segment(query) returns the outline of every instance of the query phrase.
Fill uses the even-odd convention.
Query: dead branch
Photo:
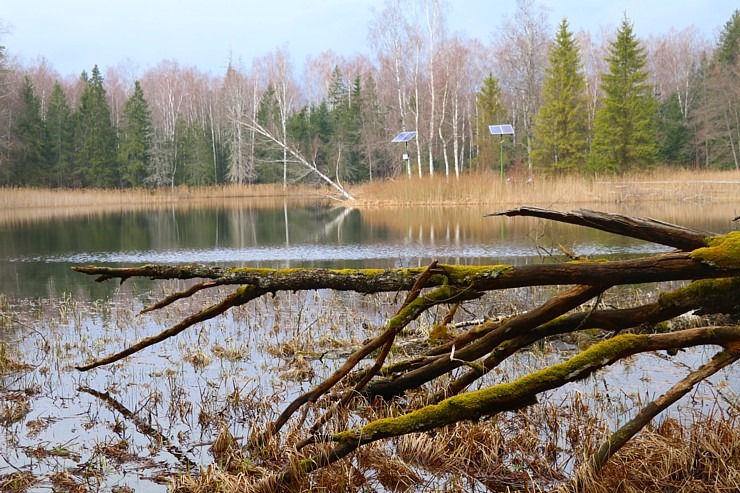
[[[182,450],[173,444],[170,439],[139,417],[136,413],[131,411],[107,392],[101,392],[86,386],[82,386],[78,390],[89,394],[99,399],[109,407],[119,413],[126,419],[130,420],[136,426],[137,430],[155,442],[164,446],[173,456],[179,460],[186,469],[191,470],[196,469],[197,465],[191,460],[187,456]]]
[[[740,326],[730,327],[710,327],[686,330],[665,334],[640,335],[624,334],[597,344],[566,361],[529,374],[513,382],[500,384],[455,396],[400,416],[376,420],[358,429],[336,433],[330,438],[335,444],[331,450],[321,452],[302,462],[299,469],[293,467],[282,470],[275,478],[278,484],[289,484],[299,477],[336,461],[354,452],[358,447],[382,439],[430,430],[462,421],[475,420],[502,412],[515,410],[534,403],[538,394],[584,378],[596,371],[621,359],[642,352],[690,347],[700,345],[728,345],[740,343]]]
[[[720,251],[721,247],[705,247],[689,252],[671,252],[635,259],[601,262],[576,261],[553,264],[466,266],[439,264],[423,287],[430,288],[445,285],[484,291],[533,286],[578,284],[585,285],[618,285],[692,279],[731,277],[740,275],[740,263],[730,259],[727,264],[715,264],[701,255]],[[92,266],[72,268],[78,272],[98,276],[97,281],[119,278],[123,281],[134,276],[155,279],[190,279],[199,278],[218,279],[220,284],[248,284],[267,292],[327,289],[368,294],[372,293],[406,291],[411,289],[417,276],[423,272],[424,268],[334,270],[326,269],[309,269],[220,268],[197,265],[173,266],[148,265],[137,268],[123,268]],[[729,237],[733,233],[716,238]],[[731,236],[727,241],[735,242]]]
[[[561,222],[589,227],[621,235],[661,244],[688,251],[705,246],[706,237],[714,236],[714,233],[707,232],[679,226],[650,218],[640,218],[613,213],[606,213],[586,209],[564,212],[530,206],[524,206],[518,208],[492,213],[486,216],[526,216],[543,218]]]
[[[515,333],[520,333],[534,328],[567,312],[596,296],[605,290],[607,286],[578,286],[571,289],[561,295],[551,299],[538,308],[514,318],[492,331],[488,333],[473,343],[455,350],[455,359],[450,358],[446,355],[441,355],[421,368],[410,371],[398,377],[375,382],[366,390],[370,396],[380,396],[386,398],[398,395],[412,388],[416,388],[434,379],[455,369],[467,362],[472,362],[491,351],[500,343]]]
[[[409,295],[397,315],[390,319],[384,332],[353,353],[339,369],[323,382],[311,390],[296,398],[268,428],[267,433],[270,435],[278,432],[293,414],[298,409],[304,404],[315,400],[329,390],[353,369],[361,360],[374,351],[382,347],[392,340],[405,327],[428,309],[441,303],[454,303],[460,300],[469,300],[479,297],[480,293],[467,289],[463,290],[442,286],[428,294],[420,297]],[[433,269],[436,264],[436,260],[429,266],[429,270]],[[422,275],[422,279],[426,276]]]
[[[609,437],[587,463],[592,473],[597,473],[615,453],[654,418],[659,414],[688,393],[700,382],[740,359],[740,351],[724,350],[714,355],[711,361],[692,372],[657,399],[649,403],[640,410],[636,416],[620,428]]]
[[[182,321],[174,326],[154,336],[145,338],[133,345],[119,352],[84,365],[77,366],[76,369],[80,371],[86,371],[104,365],[110,364],[133,354],[145,348],[163,341],[178,334],[196,323],[210,319],[225,312],[230,308],[244,304],[264,294],[263,290],[256,289],[251,286],[243,286],[227,297],[222,301],[186,318]]]

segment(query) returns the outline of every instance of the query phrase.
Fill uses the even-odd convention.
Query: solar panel
[[[489,130],[492,135],[513,135],[514,131],[513,126],[509,124],[502,125],[490,125]]]
[[[395,137],[391,142],[407,142],[414,138],[417,133],[418,132],[415,131],[411,132],[402,132]]]

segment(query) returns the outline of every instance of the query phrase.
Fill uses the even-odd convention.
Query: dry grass
[[[594,493],[608,493],[618,491],[622,493],[637,493],[659,491],[682,493],[715,493],[740,491],[740,423],[737,415],[723,419],[700,418],[686,427],[673,418],[667,418],[656,428],[643,431],[614,456],[598,475],[586,473],[581,477],[582,483],[575,491]]]
[[[174,189],[167,188],[153,189],[50,189],[28,188],[0,188],[0,208],[36,208],[53,207],[58,208],[115,205],[115,206],[168,204],[181,202],[238,198],[271,197],[282,197],[315,193],[315,189],[297,186],[291,186],[285,190],[278,184],[267,185],[233,185],[198,187],[181,186]]]
[[[291,186],[284,190],[281,185],[232,185],[192,188],[186,187],[155,189],[50,189],[24,188],[0,188],[0,224],[9,222],[70,217],[85,215],[98,215],[115,212],[143,210],[166,207],[170,207],[180,210],[205,207],[226,208],[234,209],[282,206],[287,197],[293,202],[297,199],[316,200],[318,191],[313,187]]]
[[[317,491],[521,491],[539,493],[549,491],[603,493],[613,492],[630,493],[662,491],[689,493],[723,493],[740,490],[740,430],[737,416],[699,417],[683,424],[672,418],[667,418],[656,428],[643,431],[616,454],[598,475],[580,474],[578,487],[570,481],[575,457],[593,452],[607,433],[602,420],[580,402],[573,402],[561,408],[538,405],[516,413],[508,413],[476,423],[460,423],[426,433],[402,436],[387,445],[377,443],[359,449],[350,460],[344,460],[315,472],[309,479],[305,478],[290,491],[300,492]],[[279,453],[270,459],[268,468],[251,466],[239,471],[213,465],[201,470],[200,475],[182,474],[171,479],[171,491],[178,493],[220,493],[284,491],[270,481],[270,471],[279,463],[285,464],[285,454],[278,460]],[[235,451],[244,461],[243,450],[236,446]],[[277,448],[267,455],[276,454]]]
[[[489,211],[522,204],[564,207],[575,204],[583,205],[596,204],[600,210],[620,212],[622,208],[630,208],[629,213],[635,214],[635,207],[649,208],[646,214],[651,215],[653,207],[673,208],[676,202],[700,205],[733,203],[740,195],[740,171],[695,171],[664,169],[648,173],[614,177],[610,176],[590,178],[577,176],[537,177],[531,182],[524,177],[514,177],[502,185],[498,174],[490,172],[463,175],[459,180],[442,176],[378,181],[350,187],[349,191],[357,200],[343,204],[365,210],[412,205],[444,206],[467,205],[479,206]],[[69,190],[55,189],[0,188],[0,224],[13,223],[154,209],[166,207],[181,210],[196,208],[211,208],[232,210],[282,207],[286,202],[332,200],[329,189],[295,185],[283,189],[280,184],[261,185],[229,185],[197,188],[112,190],[90,189]],[[727,214],[739,214],[739,210],[729,210]],[[486,230],[491,222],[486,221]]]
[[[735,201],[740,194],[740,171],[695,171],[668,169],[661,169],[648,173],[620,176],[587,177],[577,176],[548,177],[536,176],[530,182],[526,176],[511,177],[502,184],[498,173],[467,174],[458,179],[441,176],[407,179],[399,178],[389,181],[366,183],[351,190],[363,205],[406,204],[545,204],[569,202],[588,203],[614,203],[656,201]]]

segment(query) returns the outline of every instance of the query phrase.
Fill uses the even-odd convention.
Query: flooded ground
[[[534,221],[511,219],[483,222],[481,211],[398,210],[361,212],[317,206],[297,210],[197,211],[181,215],[163,211],[77,219],[60,223],[4,223],[2,230],[0,290],[0,482],[18,473],[31,473],[27,491],[59,491],[166,492],[169,477],[175,472],[192,471],[215,461],[210,448],[223,426],[241,441],[276,417],[292,399],[320,381],[394,313],[403,300],[401,296],[321,292],[282,293],[239,307],[119,362],[87,372],[77,371],[75,366],[120,350],[144,337],[156,334],[215,300],[213,294],[202,294],[153,313],[136,314],[168,292],[184,289],[184,282],[155,283],[144,280],[96,284],[91,278],[69,271],[70,265],[205,262],[232,265],[279,266],[390,266],[424,264],[433,256],[463,263],[521,263],[555,261],[554,243],[570,238],[568,245],[583,255],[623,256],[654,253],[665,249],[651,244]],[[710,347],[669,355],[652,353],[632,358],[582,383],[543,396],[542,405],[557,405],[576,395],[587,398],[590,408],[615,426],[626,421],[639,406],[659,394],[715,353]],[[676,415],[709,414],[738,403],[740,376],[731,367],[700,386],[670,411]],[[553,294],[555,288],[510,290],[466,305],[457,320],[527,311]],[[480,385],[504,381],[559,360],[577,350],[579,341],[555,341],[521,354],[490,374]],[[408,330],[392,356],[400,358],[425,339],[434,321],[423,317]],[[720,209],[705,210],[688,225],[721,233],[734,227]],[[613,300],[649,299],[656,295],[640,287],[626,287],[613,294]]]

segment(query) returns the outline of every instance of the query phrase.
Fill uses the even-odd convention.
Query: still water
[[[115,364],[82,373],[73,366],[113,352],[170,327],[213,300],[188,300],[142,316],[136,313],[165,293],[160,284],[138,279],[120,286],[115,282],[98,283],[69,269],[75,265],[138,265],[144,263],[198,263],[266,267],[389,267],[427,265],[432,259],[450,263],[477,264],[505,263],[520,264],[563,260],[558,244],[582,256],[614,258],[655,253],[669,248],[593,230],[534,219],[484,217],[491,209],[480,207],[411,207],[359,210],[322,203],[284,203],[267,207],[258,203],[227,203],[212,207],[181,206],[138,211],[87,211],[81,214],[10,215],[0,210],[0,340],[29,365],[24,371],[0,376],[0,407],[20,406],[20,417],[4,420],[0,440],[0,477],[21,470],[33,474],[37,482],[29,491],[49,491],[59,472],[70,472],[75,480],[95,471],[100,492],[127,486],[138,492],[161,493],[167,490],[157,479],[176,471],[212,463],[209,447],[223,424],[236,436],[245,437],[264,426],[292,399],[335,369],[351,346],[374,335],[368,316],[377,316],[380,323],[392,315],[398,301],[381,296],[352,296],[345,293],[287,293],[260,299],[197,326]],[[625,405],[655,396],[713,353],[709,348],[682,352],[666,371],[653,371],[667,364],[657,355],[644,355],[606,370],[577,390],[600,397],[606,392]],[[645,209],[615,205],[607,211],[646,216],[721,234],[738,226],[730,220],[739,213],[724,205],[688,204],[683,206],[655,204]],[[555,352],[545,356],[525,356],[504,366],[495,379],[511,380],[535,366],[556,361],[563,356]],[[696,410],[702,397],[723,386],[732,396],[740,392],[740,380],[729,371],[718,376],[714,388],[680,405]],[[338,355],[297,364],[295,350]],[[126,449],[125,458],[110,452]],[[522,296],[531,307],[530,291]],[[489,308],[482,304],[469,310]]]
[[[517,264],[546,261],[560,254],[557,245],[562,245],[583,256],[614,257],[654,253],[669,249],[662,246],[588,229],[527,218],[483,217],[491,209],[478,206],[444,207],[410,207],[390,209],[359,210],[322,204],[288,203],[266,209],[257,203],[205,208],[175,208],[99,214],[92,212],[74,216],[41,219],[7,218],[0,222],[0,293],[14,297],[42,297],[81,290],[91,290],[90,295],[99,296],[108,290],[71,271],[72,265],[137,265],[145,263],[193,263],[269,267],[392,267],[428,264],[433,258],[442,262],[472,264],[505,263]],[[733,212],[726,205],[688,204],[683,207],[658,204],[645,208],[614,206],[611,211],[647,216],[717,233],[729,232],[738,223],[732,223]]]

